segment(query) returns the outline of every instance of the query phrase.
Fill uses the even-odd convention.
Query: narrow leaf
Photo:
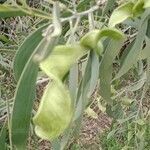
[[[143,13],[145,9],[143,8],[144,4],[144,0],[138,0],[136,4],[134,6],[132,12],[133,10],[133,15],[136,16],[137,16]]]
[[[96,87],[98,81],[99,75],[99,67],[100,63],[99,65],[99,60],[96,54],[94,53],[92,53],[92,59],[91,64],[92,62],[91,67],[91,75],[90,86],[88,95],[89,99],[90,97],[93,93]]]
[[[89,117],[91,117],[95,119],[99,118],[98,117],[97,113],[91,108],[89,106],[85,111]]]
[[[105,6],[103,11],[103,15],[107,14],[109,11],[113,10],[113,9],[115,5],[116,0],[107,0],[107,2]]]
[[[6,135],[7,137],[6,130],[7,132],[6,127],[6,122],[5,122],[1,130],[0,135],[0,146],[1,150],[6,150]]]
[[[140,89],[141,89],[146,81],[147,77],[146,78],[146,73],[144,72],[141,77],[139,81],[136,83],[135,83],[126,90],[130,91],[134,92],[132,91],[136,91]]]
[[[146,46],[141,52],[139,55],[139,59],[141,60],[142,58],[143,60],[149,57],[150,57],[150,39],[148,38],[146,38]]]
[[[120,77],[126,73],[133,65],[137,60],[141,49],[142,49],[144,37],[145,37],[147,26],[147,21],[143,20],[145,21],[141,21],[141,25],[139,27],[139,31],[137,35],[136,40],[132,48],[126,56],[126,57],[123,62],[121,68],[117,74],[114,80]]]
[[[111,103],[111,86],[112,72],[112,68],[113,62],[115,58],[119,52],[119,51],[121,48],[123,44],[123,41],[125,40],[118,40],[120,41],[115,40],[111,40],[104,54],[104,56],[101,63],[100,68],[100,92],[102,97],[109,103]]]
[[[15,16],[25,16],[26,14],[26,13],[22,11],[17,7],[9,5],[0,5],[0,18],[17,17]]]
[[[37,9],[32,8],[28,8],[28,9],[21,6],[15,6],[4,4],[0,4],[0,18],[7,18],[11,17],[24,16],[28,15],[29,16],[34,16],[46,19],[48,20],[52,18],[51,17],[48,13],[46,13],[43,11],[41,11]]]
[[[56,43],[49,43],[52,41],[45,38],[44,37],[38,45],[38,42],[36,47],[33,51],[24,68],[19,79],[16,92],[15,95],[15,100],[13,109],[12,120],[12,140],[18,149],[25,149],[27,141],[27,139],[29,131],[29,127],[31,118],[31,114],[33,105],[33,101],[35,97],[36,81],[37,76],[38,72],[38,63],[35,63],[35,55],[43,49],[44,49],[44,52],[48,52],[47,51],[50,53],[54,47]],[[58,37],[56,35],[53,39],[52,37],[53,41],[55,38],[57,41]]]
[[[18,50],[15,57],[14,62],[14,69],[15,79],[18,80],[19,80],[21,74],[27,62],[35,49],[39,43],[42,39],[43,38],[42,35],[43,28],[44,30],[47,26],[48,25],[44,25],[28,36]]]
[[[112,14],[109,21],[109,26],[112,27],[113,27],[118,24],[124,21],[128,18],[132,17],[132,9],[134,5],[132,2],[128,2],[124,4],[115,9]]]
[[[23,71],[18,82],[16,91],[15,96],[15,100],[13,108],[12,119],[11,121],[12,125],[11,131],[12,133],[12,140],[14,145],[19,149],[26,149],[27,139],[29,132],[30,121],[31,117],[31,113],[33,105],[33,101],[35,97],[36,80],[38,72],[38,65],[33,62],[31,58],[30,58]]]

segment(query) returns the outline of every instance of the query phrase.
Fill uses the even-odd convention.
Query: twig
[[[76,19],[74,18],[82,17],[97,10],[100,8],[100,5],[96,5],[92,7],[88,10],[84,11],[80,13],[76,13],[73,15],[69,17],[63,18],[62,17],[61,22],[65,22],[69,20]]]
[[[41,78],[43,79],[39,79],[36,83],[36,85],[40,85],[44,83],[49,81],[51,79],[47,78]]]

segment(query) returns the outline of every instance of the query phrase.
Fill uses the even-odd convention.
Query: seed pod
[[[69,93],[65,86],[59,81],[51,81],[53,82],[49,83],[45,91],[43,96],[37,113],[33,119],[34,124],[36,125],[35,127],[35,131],[37,135],[43,139],[50,140],[55,138],[59,136],[68,126],[70,122],[72,117],[73,111],[71,104],[71,101]]]
[[[98,30],[94,30],[85,35],[80,41],[80,43],[77,43],[73,45],[60,45],[55,47],[48,57],[45,58],[40,64],[40,68],[53,80],[47,86],[42,98],[41,101],[39,108],[36,115],[34,116],[33,121],[35,125],[35,131],[38,136],[44,139],[50,140],[55,138],[59,136],[69,125],[72,119],[73,111],[74,111],[72,107],[71,101],[71,97],[69,93],[69,91],[65,85],[62,80],[63,80],[65,76],[69,71],[72,65],[77,62],[77,60],[81,57],[86,53],[87,53],[87,50],[94,50],[97,54],[101,55],[103,47],[103,46],[100,40],[102,37],[107,36],[114,38],[118,38],[123,35],[118,30],[110,29],[103,29],[102,31]],[[100,44],[97,43],[100,42]],[[97,48],[100,47],[100,49]]]
[[[57,137],[67,128],[71,121],[73,113],[73,109],[72,107],[70,95],[68,90],[63,83],[62,80],[71,67],[77,60],[80,57],[85,53],[85,51],[80,45],[76,44],[77,45],[65,45],[67,46],[59,45],[61,46],[56,46],[50,55],[44,60],[40,63],[40,65],[41,69],[53,80],[47,86],[42,98],[41,101],[39,108],[36,115],[34,116],[33,121],[35,125],[35,131],[37,135],[43,139],[51,140]]]
[[[84,46],[85,48],[94,50],[99,56],[103,51],[103,45],[101,44],[98,45],[98,43],[100,39],[100,30],[94,30],[88,33],[84,36],[81,38],[80,43],[80,44]]]
[[[41,62],[40,65],[41,69],[50,77],[53,79],[54,78],[56,78],[63,79],[63,78],[67,73],[70,69],[73,64],[77,62],[77,61],[82,55],[86,53],[86,50],[77,43],[76,45],[62,45],[56,46],[52,52],[48,57],[48,58]]]

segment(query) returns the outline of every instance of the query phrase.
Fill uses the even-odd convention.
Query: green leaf
[[[141,126],[145,125],[146,121],[145,123],[145,120],[141,119],[139,119],[135,121],[134,122]]]
[[[1,150],[6,150],[6,137],[7,133],[6,135],[7,131],[6,126],[6,122],[5,122],[1,130],[0,135],[0,146]]]
[[[141,60],[142,59],[143,60],[149,57],[150,57],[150,39],[148,38],[146,38],[146,46],[141,52],[139,55],[139,59]]]
[[[104,113],[106,112],[106,107],[101,104],[100,99],[97,99],[97,103],[99,104],[97,104],[100,111]]]
[[[79,86],[77,96],[77,104],[73,120],[74,120],[76,125],[73,132],[73,137],[74,135],[77,139],[78,134],[79,136],[79,131],[81,128],[82,119],[84,111],[88,104],[88,99],[87,97],[89,89],[91,74],[91,65],[92,57],[92,53],[90,52],[86,65],[85,72],[84,70],[84,75]]]
[[[99,65],[99,60],[97,56],[94,52],[92,52],[92,56],[91,67],[91,74],[90,85],[88,95],[89,99],[90,97],[93,93],[96,87],[98,81],[99,75],[99,67],[100,63]]]
[[[121,103],[126,106],[130,106],[131,104],[134,100],[129,98],[125,96],[126,97],[121,98]]]
[[[150,0],[144,0],[144,8],[149,8],[150,6]]]
[[[104,49],[98,49],[97,51],[98,46],[97,48],[98,44],[97,46],[99,39],[100,41],[101,35],[100,37],[101,31],[102,30],[93,30],[91,31],[81,38],[80,43],[80,44],[89,49],[95,50],[95,51],[98,55],[102,55],[101,54],[103,50]],[[104,48],[102,46],[99,48]]]
[[[12,141],[15,146],[19,149],[26,149],[27,140],[29,132],[30,121],[31,119],[31,114],[33,105],[34,97],[35,99],[36,80],[38,72],[38,64],[36,64],[32,61],[32,57],[30,57],[30,58],[26,64],[26,65],[22,73],[18,82],[16,91],[15,96],[15,100],[13,108],[11,124],[12,124],[11,130],[12,136]]]
[[[60,150],[61,146],[60,143],[60,139],[56,138],[58,139],[56,139],[51,142],[53,149],[54,150]]]
[[[119,119],[123,118],[124,112],[120,103],[119,102],[115,102],[115,100],[112,105],[106,105],[106,113],[111,117],[118,120]]]
[[[70,69],[69,78],[69,90],[72,100],[74,104],[74,108],[76,104],[76,98],[78,83],[78,78],[79,72],[78,74],[79,69],[78,71],[78,65],[77,64],[73,65],[74,66]]]
[[[108,140],[113,137],[114,137],[114,136],[118,129],[113,129],[112,131],[108,133],[107,137],[107,141]]]
[[[0,18],[14,17],[19,16],[24,16],[27,14],[21,10],[17,7],[9,5],[0,5]]]
[[[16,6],[9,5],[3,4],[4,5],[0,4],[0,18],[7,18],[11,17],[24,16],[28,15],[30,16],[34,16],[49,20],[50,18],[51,20],[51,15],[48,15],[50,14],[43,12],[45,11],[40,11],[40,10],[28,7],[27,9],[25,6],[25,8],[22,6],[18,6],[20,5]]]
[[[136,4],[134,6],[132,12],[133,10],[133,15],[136,16],[137,16],[143,13],[145,9],[143,8],[144,4],[144,0],[138,0]]]
[[[25,40],[18,50],[15,57],[14,62],[14,69],[15,79],[18,80],[19,80],[21,74],[24,68],[30,57],[41,40],[42,40],[43,36],[42,38],[42,33],[43,29],[44,29],[48,26],[46,25],[45,25],[41,27],[29,35]]]
[[[29,129],[31,117],[32,108],[33,106],[33,102],[35,97],[36,81],[37,76],[38,72],[38,63],[35,63],[34,59],[33,59],[37,51],[41,50],[46,43],[42,40],[39,44],[38,42],[30,57],[24,67],[18,82],[16,91],[15,96],[15,100],[13,108],[12,119],[11,121],[12,125],[11,131],[12,133],[12,140],[14,144],[19,149],[25,149],[26,144],[27,142],[27,138],[29,133]],[[26,43],[27,45],[25,46],[28,46],[28,44]],[[30,39],[29,42],[31,42]]]
[[[8,37],[4,35],[0,35],[0,41],[4,42],[5,43],[13,44],[16,43],[10,40],[9,39]]]
[[[112,27],[113,27],[118,24],[124,21],[128,18],[132,17],[132,11],[134,4],[132,2],[128,2],[124,4],[115,9],[112,14],[109,21],[109,26]]]
[[[17,85],[17,89],[15,95],[15,100],[13,109],[12,120],[12,140],[18,149],[25,149],[26,144],[29,131],[29,127],[31,118],[31,114],[33,105],[33,101],[35,97],[36,81],[37,76],[38,72],[39,62],[36,62],[36,59],[39,53],[43,50],[44,54],[48,52],[49,54],[52,51],[56,43],[57,40],[58,42],[58,37],[54,32],[54,36],[50,36],[50,40],[49,38],[48,41],[46,37],[41,40],[40,43],[37,42],[34,49],[30,52],[30,56],[28,53],[26,59],[27,63],[25,64],[24,65],[24,69],[22,68],[23,71],[22,72]],[[28,42],[27,42],[25,42],[27,47],[28,47],[28,43],[29,42],[33,42],[28,39]],[[41,33],[38,34],[41,35]],[[32,35],[31,38],[33,38]],[[22,53],[24,53],[23,50]],[[21,53],[20,56],[22,56]]]
[[[33,121],[35,125],[35,131],[37,135],[43,139],[50,140],[57,138],[59,135],[63,133],[65,129],[69,126],[72,116],[73,112],[70,95],[67,89],[63,84],[61,81],[53,80],[53,81],[49,83],[42,97],[41,103],[38,110],[37,114],[34,116]]]
[[[147,20],[144,19],[145,17],[146,19],[147,14],[143,19],[141,22],[140,26],[139,24],[139,29],[135,42],[133,46],[130,50],[123,62],[119,71],[115,77],[115,79],[114,80],[121,77],[123,75],[129,70],[138,59],[139,54],[141,49],[142,49],[144,37],[145,37],[147,26]]]
[[[116,0],[107,0],[107,2],[105,6],[103,11],[103,15],[107,14],[109,11],[112,11],[115,5]]]
[[[149,39],[150,37],[150,18],[148,21],[148,25],[146,34]]]
[[[124,61],[126,58],[126,57],[132,48],[135,42],[135,40],[132,40],[134,41],[130,41],[132,42],[128,44],[123,53],[120,59],[120,64],[122,65]]]
[[[109,103],[111,103],[112,102],[111,97],[111,86],[112,72],[112,68],[113,62],[115,58],[119,52],[119,51],[121,48],[123,44],[123,41],[125,40],[111,40],[111,41],[108,46],[104,54],[103,58],[101,62],[100,69],[100,93],[103,98]]]
[[[140,80],[135,83],[126,90],[131,91],[133,91],[131,92],[136,91],[142,88],[146,81],[147,77],[146,78],[146,73],[144,72],[141,77]]]
[[[85,35],[85,36],[82,37],[80,41],[80,44],[86,48],[94,50],[98,55],[101,55],[103,51],[103,47],[101,41],[102,38],[105,37],[109,37],[117,40],[124,37],[124,34],[120,31],[114,28],[105,28],[101,30],[93,30]],[[97,43],[100,42],[99,44]]]
[[[85,114],[86,112],[88,116],[94,118],[95,119],[99,118],[98,117],[97,113],[91,108],[89,107],[85,110]]]

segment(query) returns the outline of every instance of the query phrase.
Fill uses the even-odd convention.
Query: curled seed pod
[[[59,136],[67,127],[70,123],[72,119],[73,111],[74,111],[72,107],[70,94],[67,88],[62,81],[65,76],[70,69],[72,65],[89,50],[93,50],[100,55],[103,51],[97,51],[98,46],[101,50],[102,48],[102,43],[98,44],[98,43],[102,37],[107,36],[111,37],[116,39],[123,36],[123,35],[120,31],[113,29],[104,29],[102,30],[94,30],[85,35],[80,41],[80,43],[77,43],[73,45],[60,45],[55,47],[49,56],[40,63],[40,67],[52,80],[53,81],[48,84],[44,93],[38,110],[36,115],[34,116],[33,121],[35,125],[35,131],[38,136],[44,139],[49,139],[47,140],[53,139]]]
[[[118,29],[112,28],[106,28],[100,31],[100,37],[99,35],[100,38],[104,37],[108,37],[114,39],[115,40],[119,40],[123,38],[124,38],[124,34],[120,31]]]
[[[81,37],[80,44],[87,48],[92,49],[99,55],[101,55],[103,51],[103,46],[101,40],[104,37],[108,37],[113,39],[118,40],[122,39],[124,36],[124,34],[120,31],[114,28],[104,28],[106,29],[98,30],[94,30],[85,35],[82,39]]]
[[[57,137],[66,129],[69,124],[71,120],[73,112],[71,101],[70,97],[69,92],[63,84],[59,81],[56,81],[54,80],[50,83],[49,83],[45,91],[43,96],[37,113],[33,119],[34,124],[36,125],[35,127],[35,131],[37,135],[43,139],[49,140]]]
[[[36,115],[34,116],[33,121],[35,125],[35,131],[38,136],[44,139],[50,140],[55,138],[59,136],[67,127],[70,123],[72,118],[73,112],[70,95],[68,90],[66,86],[63,84],[62,80],[71,67],[77,60],[80,57],[86,52],[80,45],[76,44],[77,45],[70,45],[62,46],[64,45],[56,46],[50,55],[44,60],[40,63],[41,70],[42,69],[52,80],[53,81],[48,84],[44,93],[38,110]]]
[[[88,33],[84,36],[81,38],[80,42],[81,46],[82,44],[85,48],[95,50],[95,52],[99,55],[103,52],[103,48],[102,43],[98,45],[101,45],[99,47],[97,45],[100,39],[100,30],[94,30]]]
[[[56,46],[49,56],[48,57],[48,58],[41,62],[40,65],[41,69],[50,77],[52,78],[56,78],[63,79],[63,78],[67,73],[71,67],[79,58],[80,57],[86,52],[85,48],[81,46],[77,43],[76,45],[62,45]]]

